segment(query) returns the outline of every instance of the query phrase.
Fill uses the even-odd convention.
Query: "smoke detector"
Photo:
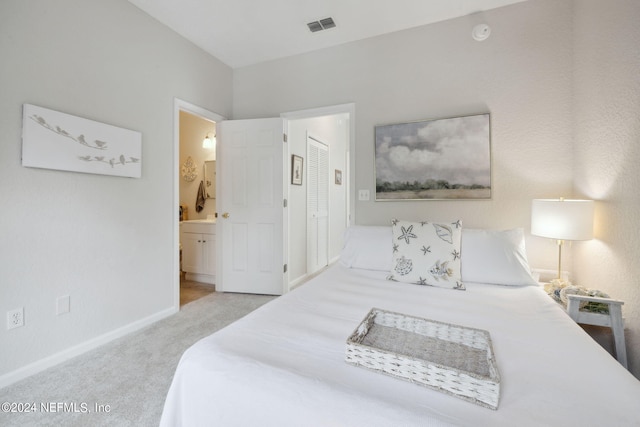
[[[491,31],[491,28],[486,24],[478,24],[473,28],[472,33],[472,38],[477,41],[483,41],[487,39],[490,35]]]
[[[308,27],[311,32],[316,32],[336,27],[336,25],[333,19],[334,18],[329,17],[323,19],[311,22],[310,21],[307,25]]]

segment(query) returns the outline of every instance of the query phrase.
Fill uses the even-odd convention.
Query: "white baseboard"
[[[214,285],[215,283],[215,275],[211,275],[194,273],[186,273],[185,275],[185,279],[187,280],[210,284]]]
[[[310,274],[306,273],[300,276],[289,283],[289,290],[292,290],[297,287],[314,277],[320,274],[326,270],[331,265],[339,260],[339,256],[330,260],[328,265],[315,272]]]
[[[107,343],[143,328],[171,315],[179,311],[176,307],[172,307],[107,333],[66,349],[8,373],[0,376],[0,388],[5,387],[49,368],[77,356],[87,352]]]
[[[307,274],[303,274],[303,275],[295,279],[289,283],[289,290],[292,290],[303,283],[307,280],[309,276]]]

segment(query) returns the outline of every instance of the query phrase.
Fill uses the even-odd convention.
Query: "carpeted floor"
[[[180,306],[182,306],[210,294],[215,291],[215,285],[207,284],[194,281],[186,280],[180,280]]]
[[[0,410],[0,426],[158,426],[166,394],[178,362],[185,349],[200,339],[229,324],[274,298],[270,296],[241,294],[213,293],[182,307],[180,312],[155,324],[0,390],[0,403],[35,404],[36,411],[29,413],[7,413]]]

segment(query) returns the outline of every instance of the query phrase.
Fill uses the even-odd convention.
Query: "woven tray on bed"
[[[489,333],[483,330],[459,326],[382,310],[373,308],[347,340],[346,362],[354,365],[363,367],[423,385],[492,409],[497,409],[500,395],[500,378],[496,365]]]

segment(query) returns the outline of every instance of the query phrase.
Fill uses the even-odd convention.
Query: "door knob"
[[[226,212],[222,214],[223,218],[229,218],[229,216],[230,216],[228,212]]]

